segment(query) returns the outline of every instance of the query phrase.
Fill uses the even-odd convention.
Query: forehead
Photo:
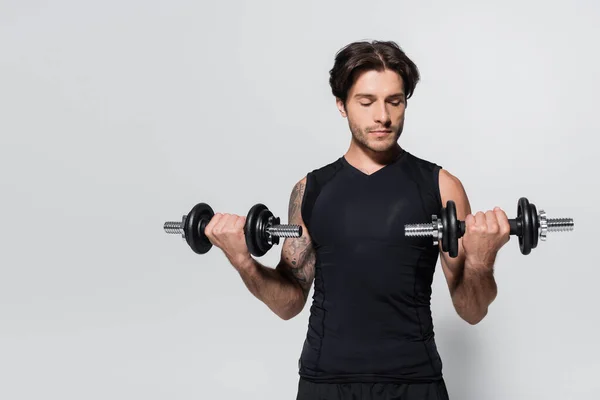
[[[397,72],[387,69],[382,71],[372,70],[364,71],[357,76],[353,85],[350,90],[350,95],[360,92],[361,93],[370,93],[376,95],[386,95],[399,92],[403,92],[403,81],[401,77]]]

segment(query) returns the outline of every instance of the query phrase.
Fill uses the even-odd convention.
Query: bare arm
[[[489,305],[493,302],[497,294],[497,287],[493,272],[493,265],[483,268],[474,264],[466,257],[461,238],[459,242],[459,250],[458,257],[452,258],[446,253],[442,251],[440,242],[441,263],[449,288],[454,307],[461,318],[473,325],[481,321],[487,314]],[[464,221],[467,215],[471,214],[470,204],[461,181],[445,170],[441,170],[439,179],[442,202],[444,206],[448,200],[454,200],[457,210],[457,219]]]
[[[287,320],[299,314],[305,306],[312,283],[314,279],[315,253],[312,242],[302,218],[300,211],[306,182],[305,177],[295,185],[290,198],[288,216],[288,223],[302,226],[303,235],[299,238],[286,238],[282,246],[280,262],[275,269],[266,267],[251,257],[238,270],[244,282],[252,294],[267,305],[270,309],[282,319]]]

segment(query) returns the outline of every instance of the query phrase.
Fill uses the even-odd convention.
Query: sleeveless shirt
[[[369,176],[350,164],[344,156],[329,164],[308,173],[300,211],[316,252],[314,289],[307,333],[299,361],[299,375],[305,379],[316,382],[430,382],[442,379],[442,362],[436,347],[430,306],[431,286],[439,252],[431,238],[404,237],[404,224],[430,222],[433,214],[439,214],[442,205],[438,181],[441,166],[417,157],[403,149],[398,158]]]

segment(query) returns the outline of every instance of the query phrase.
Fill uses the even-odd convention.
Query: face
[[[343,117],[347,118],[354,141],[363,148],[375,152],[385,152],[395,147],[403,129],[406,103],[402,79],[398,73],[387,69],[383,71],[370,70],[363,72],[357,79],[349,91],[345,107],[341,100],[337,99],[337,105]]]

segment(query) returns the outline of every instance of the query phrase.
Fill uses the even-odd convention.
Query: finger
[[[226,226],[228,221],[230,218],[230,214],[224,213],[223,213],[221,218],[220,219],[215,225],[213,231],[215,234],[219,234],[223,232]]]
[[[239,234],[242,230],[239,225],[239,221],[241,218],[241,216],[233,214],[231,215],[230,215],[224,230],[228,231],[227,232]]]
[[[243,233],[245,224],[246,218],[245,216],[238,216],[235,222],[234,226],[235,230]]]
[[[510,236],[510,223],[509,223],[507,214],[501,208],[497,207],[493,210],[496,214],[501,232],[506,235]]]
[[[224,232],[232,233],[236,233],[237,234],[241,232],[240,228],[237,226],[239,218],[241,218],[240,216],[233,214],[229,214],[225,225],[223,229]]]
[[[214,238],[214,228],[220,221],[223,215],[219,213],[215,213],[211,218],[209,222],[206,226],[204,230],[205,235],[210,239]]]
[[[470,230],[472,228],[476,221],[474,216],[472,214],[468,214],[465,219],[465,225],[466,229]]]
[[[500,232],[499,225],[497,218],[497,217],[494,211],[488,210],[485,214],[486,219],[487,229],[489,233],[496,234]]]
[[[480,211],[476,213],[475,218],[477,227],[482,228],[486,228],[487,226],[486,217],[484,213]]]

